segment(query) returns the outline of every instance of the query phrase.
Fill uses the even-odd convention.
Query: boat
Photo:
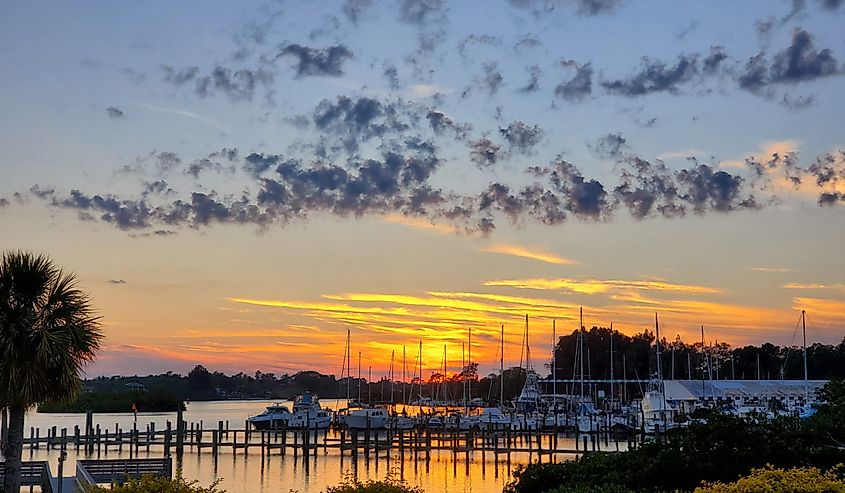
[[[391,419],[387,412],[383,409],[379,408],[362,408],[351,410],[344,414],[338,416],[339,423],[351,429],[385,429],[389,427]]]
[[[322,409],[316,396],[306,391],[307,392],[295,398],[293,409],[293,415],[288,422],[288,427],[298,429],[327,429],[331,423],[331,416],[326,410]]]
[[[285,427],[293,416],[288,407],[281,404],[277,403],[266,407],[263,413],[246,419],[255,429],[262,430],[272,429]]]
[[[417,422],[413,418],[401,415],[391,417],[389,426],[393,429],[402,430],[408,430],[412,429],[416,426]]]
[[[494,430],[499,431],[511,429],[511,419],[507,416],[497,407],[488,407],[472,411],[471,414],[463,418],[460,422],[460,429],[465,430],[481,430],[490,431]]]

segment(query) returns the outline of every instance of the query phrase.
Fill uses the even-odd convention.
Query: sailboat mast
[[[501,325],[500,352],[500,394],[499,405],[500,411],[503,407],[504,385],[503,361],[504,359],[504,324]]]
[[[657,368],[658,380],[662,381],[663,376],[662,373],[661,361],[660,348],[660,336],[659,329],[658,316],[655,312],[655,319],[656,341],[656,346]]]
[[[391,354],[390,375],[390,393],[391,391],[390,400],[390,404],[394,404],[394,385],[395,377],[394,362],[395,350],[392,350]]]
[[[809,400],[808,383],[808,368],[807,351],[806,328],[806,322],[805,318],[806,314],[805,310],[802,309],[801,314],[802,321],[803,343],[804,376],[805,398],[805,402]]]
[[[403,358],[402,381],[402,403],[405,404],[407,403],[406,398],[406,369],[407,371],[406,364],[406,348],[403,344]]]
[[[347,329],[346,354],[346,359],[347,381],[347,406],[350,398],[350,382],[351,378],[350,373],[350,329]]]
[[[358,403],[362,402],[361,401],[361,353],[359,350],[358,355]]]
[[[465,343],[462,342],[462,351],[461,355],[462,369],[461,377],[462,389],[462,398],[466,412],[468,406],[466,394],[466,381],[465,377],[466,359],[466,354]]]
[[[614,336],[613,328],[613,324],[611,321],[610,328],[610,397],[611,395],[610,405],[612,410],[614,395],[614,384],[613,359],[613,334]]]
[[[552,344],[552,372],[553,392],[555,403],[557,399],[556,384],[557,379],[556,366],[556,350],[555,352],[556,344],[556,321],[557,320],[553,319]]]
[[[585,395],[584,368],[584,338],[583,331],[584,333],[583,316],[583,307],[579,307],[579,329],[578,338],[580,342],[579,346],[580,372],[580,391],[582,399]]]
[[[468,350],[467,361],[464,369],[465,373],[467,369],[472,363],[472,330],[470,326],[468,329]],[[468,399],[472,401],[472,387],[471,389],[472,382],[471,378],[467,378],[467,389]],[[471,375],[465,375],[465,377],[469,376],[471,377]]]
[[[526,362],[526,374],[531,368],[530,348],[529,339],[528,313],[525,316],[525,342],[526,348],[525,346]]]

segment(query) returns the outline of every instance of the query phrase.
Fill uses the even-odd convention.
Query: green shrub
[[[422,489],[408,485],[406,481],[391,473],[390,472],[384,480],[360,482],[357,478],[347,477],[341,485],[327,488],[323,493],[423,493]]]
[[[785,470],[769,467],[760,469],[755,469],[747,476],[743,477],[732,483],[709,483],[696,489],[694,493],[738,493],[761,492],[794,493],[845,493],[845,482],[838,474],[841,469],[837,468],[824,472],[817,468],[796,468]]]
[[[151,476],[145,476],[138,480],[130,480],[121,485],[117,485],[113,488],[109,488],[98,486],[93,487],[87,490],[88,493],[225,493],[225,490],[217,489],[217,480],[207,487],[198,486],[198,481],[188,482],[181,478],[174,479]]]

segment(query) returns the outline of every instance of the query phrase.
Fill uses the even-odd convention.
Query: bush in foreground
[[[217,481],[206,487],[199,486],[198,481],[193,481],[189,482],[181,478],[174,479],[151,476],[145,476],[138,480],[130,480],[121,485],[117,485],[113,488],[109,488],[98,486],[93,487],[87,490],[88,493],[225,493],[225,490],[217,489]]]
[[[749,475],[731,483],[709,483],[696,489],[694,493],[738,493],[761,492],[796,493],[845,493],[845,483],[840,476],[841,466],[823,473],[819,468],[795,468],[786,470],[769,467],[760,469],[754,469]]]
[[[384,480],[373,480],[362,482],[356,478],[349,476],[340,485],[327,488],[323,493],[423,493],[422,489],[410,486],[406,481],[391,472],[387,476]]]

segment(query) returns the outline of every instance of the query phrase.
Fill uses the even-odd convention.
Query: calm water
[[[414,460],[413,455],[406,453],[404,461],[396,458],[364,461],[363,455],[355,462],[348,454],[341,459],[336,450],[329,450],[327,454],[320,450],[306,462],[301,454],[296,459],[289,450],[286,458],[273,454],[262,462],[260,447],[253,447],[246,456],[241,449],[233,456],[231,448],[221,447],[216,459],[209,448],[198,454],[186,447],[181,466],[183,476],[207,484],[216,479],[221,479],[220,487],[231,493],[263,492],[286,493],[293,491],[301,493],[317,493],[329,486],[338,484],[346,477],[356,477],[362,481],[383,478],[388,474],[400,475],[410,484],[419,486],[427,492],[499,493],[510,478],[513,468],[530,461],[528,454],[512,454],[510,467],[503,460],[496,464],[491,454],[486,454],[486,461],[477,450],[467,462],[461,453],[455,461],[451,452],[434,450],[428,463],[422,458]],[[231,428],[243,429],[245,419],[262,411],[269,401],[216,401],[189,403],[183,417],[189,423],[202,421],[205,429],[216,428],[219,420],[228,420]],[[26,435],[31,427],[40,427],[42,437],[50,427],[66,428],[71,436],[75,425],[84,430],[85,414],[39,414],[33,412],[27,416]],[[124,430],[132,429],[133,419],[132,414],[94,414],[94,424],[113,431],[116,424]],[[143,431],[150,422],[154,422],[157,430],[164,430],[168,419],[175,429],[176,413],[138,413],[138,428]],[[25,446],[24,459],[49,460],[56,475],[59,450],[30,450]],[[77,455],[71,446],[65,466],[65,475],[73,475]],[[128,446],[121,455],[115,450],[100,454],[100,458],[129,458]],[[162,457],[161,447],[153,447],[148,454],[142,447],[138,457]],[[323,407],[334,408],[339,402],[332,400],[322,400]],[[563,439],[562,447],[574,448],[574,438]],[[561,454],[556,460],[565,460],[568,456]]]

